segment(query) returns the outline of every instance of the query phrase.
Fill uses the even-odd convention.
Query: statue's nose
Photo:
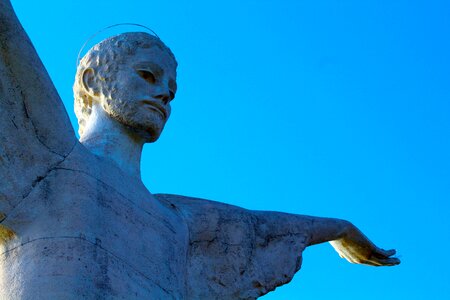
[[[165,105],[167,105],[169,101],[170,97],[168,91],[167,93],[163,93],[155,95],[154,98],[160,100]]]
[[[156,99],[160,100],[165,105],[167,105],[169,103],[170,99],[170,91],[167,85],[161,83],[157,88],[155,91],[155,95],[153,97]]]

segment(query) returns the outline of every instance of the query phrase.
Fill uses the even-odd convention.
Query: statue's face
[[[119,64],[115,78],[112,83],[107,85],[106,89],[102,94],[100,102],[103,108],[110,116],[129,128],[136,133],[147,142],[152,142],[158,139],[171,112],[170,102],[174,98],[176,91],[176,63],[167,51],[163,50],[155,46],[147,49],[138,49],[135,55],[129,57]]]

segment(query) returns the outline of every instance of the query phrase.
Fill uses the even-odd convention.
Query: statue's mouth
[[[162,105],[155,101],[145,100],[143,101],[142,101],[146,106],[149,109],[158,112],[163,118],[165,121],[167,118],[167,112],[165,108]]]

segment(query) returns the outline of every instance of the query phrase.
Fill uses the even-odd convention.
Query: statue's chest
[[[137,205],[133,200],[99,179],[81,175],[80,173],[67,170],[59,170],[50,175],[35,188],[26,201],[20,205],[8,219],[8,224],[17,234],[21,244],[25,241],[29,242],[34,254],[28,253],[23,249],[25,256],[40,253],[46,260],[36,259],[33,263],[36,270],[42,269],[42,273],[35,276],[48,276],[48,281],[63,285],[74,286],[73,293],[77,290],[87,295],[92,291],[103,297],[128,298],[143,298],[152,295],[152,299],[183,298],[185,286],[185,272],[188,234],[186,225],[172,210],[159,205]],[[93,283],[79,285],[80,280]]]

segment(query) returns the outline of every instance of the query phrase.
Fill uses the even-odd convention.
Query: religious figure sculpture
[[[76,113],[79,120],[80,141],[76,138],[61,101],[45,69],[15,15],[9,0],[0,0],[0,203],[0,299],[255,299],[290,281],[301,265],[303,250],[308,246],[329,241],[341,257],[353,263],[390,267],[399,263],[394,250],[384,250],[376,246],[350,222],[342,220],[262,211],[253,211],[217,202],[169,194],[152,195],[140,181],[140,157],[143,144],[157,140],[170,114],[170,104],[176,93],[176,60],[169,48],[158,38],[145,33],[125,33],[105,40],[93,47],[79,63],[74,88]]]

